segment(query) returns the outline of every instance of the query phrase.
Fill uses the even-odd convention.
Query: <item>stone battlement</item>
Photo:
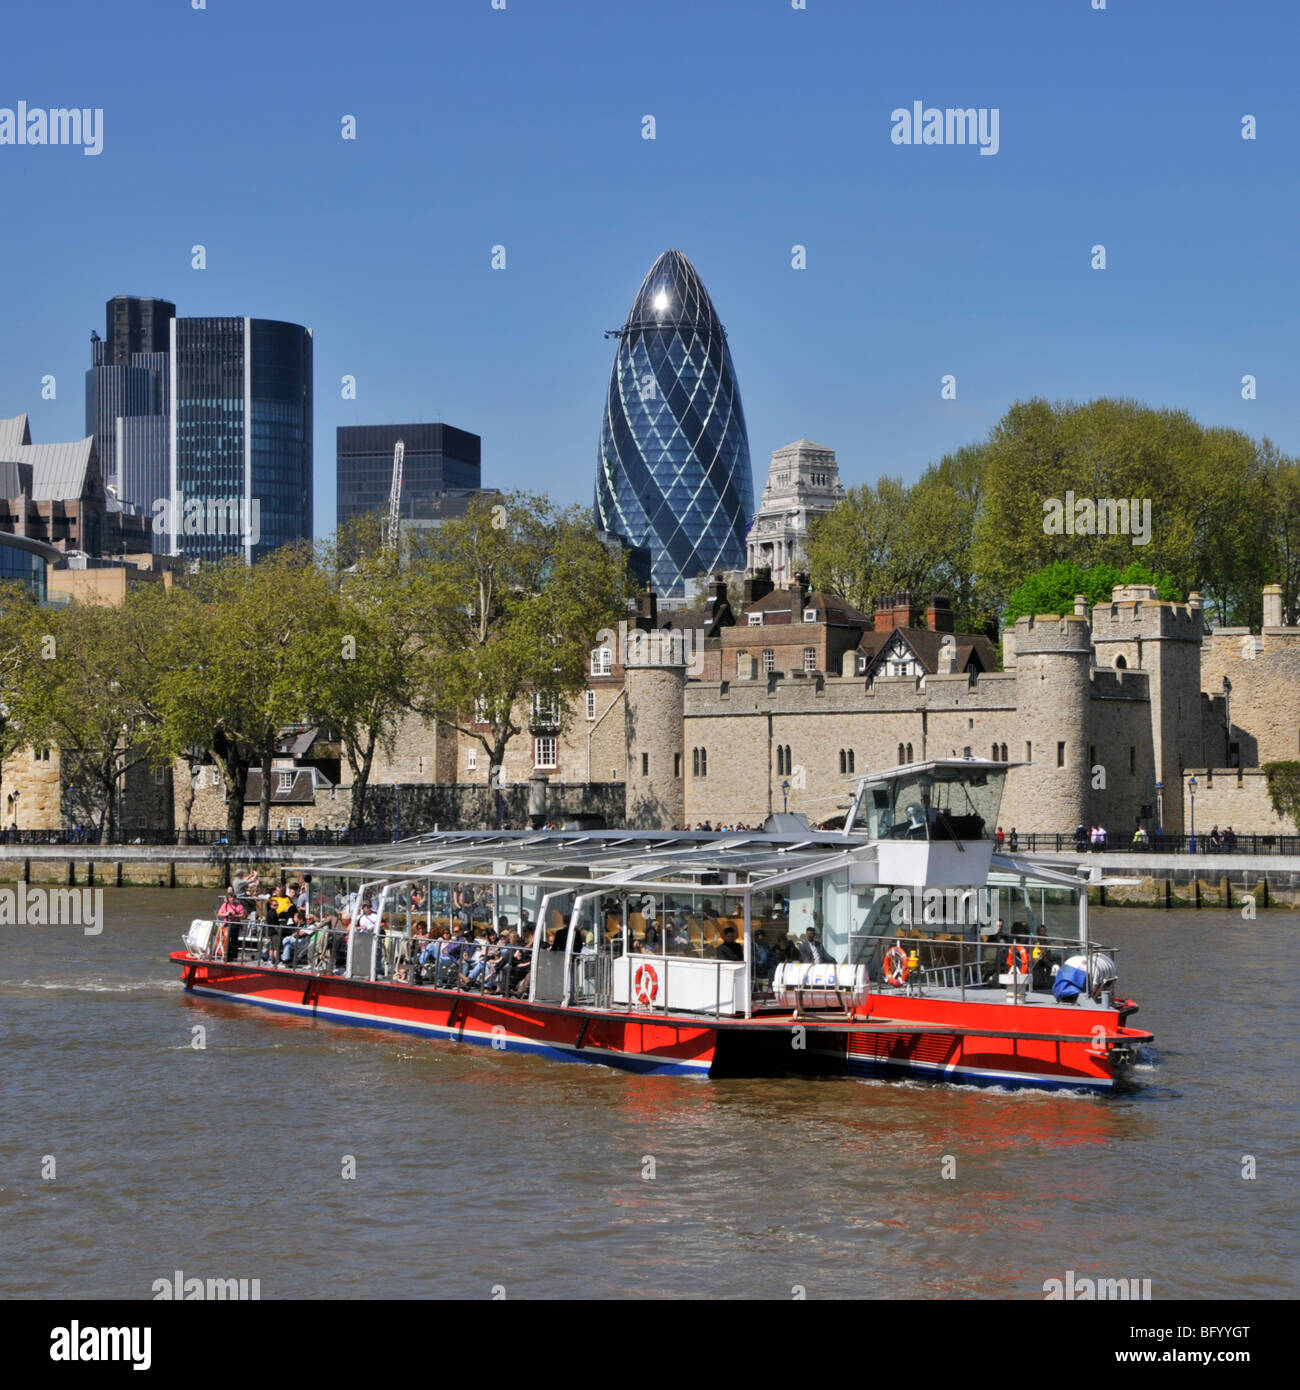
[[[685,714],[687,718],[711,715],[770,714],[776,715],[815,712],[911,713],[918,710],[1013,709],[1016,702],[1016,675],[1012,672],[991,672],[971,677],[964,674],[926,677],[923,683],[912,677],[878,678],[870,684],[862,676],[826,677],[819,674],[771,675],[748,681],[689,681],[685,687]]]
[[[1116,588],[1110,601],[1094,605],[1092,612],[1093,641],[1127,641],[1139,637],[1145,640],[1178,640],[1200,643],[1206,631],[1199,595],[1193,594],[1187,602],[1164,601],[1155,597],[1155,590],[1134,586]]]
[[[1075,615],[1040,614],[1033,616],[1025,615],[1016,620],[1014,631],[1014,653],[1017,661],[1031,655],[1051,653],[1087,653],[1090,648],[1090,626],[1086,618]]]
[[[1090,670],[1091,693],[1094,698],[1113,699],[1125,699],[1145,701],[1150,700],[1150,675],[1147,671],[1135,669],[1113,669],[1098,667]]]

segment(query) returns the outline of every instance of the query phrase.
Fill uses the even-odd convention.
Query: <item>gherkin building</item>
[[[643,281],[623,327],[616,332],[618,343],[601,429],[595,503],[597,526],[650,551],[653,587],[663,596],[682,596],[685,581],[718,570],[744,570],[746,562],[746,536],[754,511],[752,478],[744,414],[724,330],[696,270],[680,251],[670,249],[658,258]]]

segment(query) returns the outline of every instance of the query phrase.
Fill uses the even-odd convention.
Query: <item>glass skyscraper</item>
[[[418,423],[403,425],[373,425],[337,427],[337,524],[371,513],[385,513],[389,507],[395,443],[400,439],[404,444],[400,516],[422,520],[437,519],[447,507],[447,494],[481,488],[481,441],[478,435],[439,423]]]
[[[746,536],[754,511],[752,478],[745,420],[725,332],[695,269],[680,251],[668,250],[650,267],[621,330],[601,427],[595,506],[597,526],[650,551],[654,588],[665,597],[681,596],[685,581],[718,570],[740,570],[746,565]]]
[[[312,332],[299,325],[259,318],[175,318],[171,324],[170,506],[167,518],[170,553],[210,560],[241,553],[251,562],[285,542],[312,537]]]
[[[92,364],[86,375],[86,433],[95,437],[97,455],[106,481],[123,499],[147,508],[153,498],[127,496],[122,490],[121,476],[123,462],[118,453],[118,419],[165,415],[168,397],[168,350],[171,320],[176,316],[174,303],[161,299],[117,296],[106,302],[106,337],[92,336]]]

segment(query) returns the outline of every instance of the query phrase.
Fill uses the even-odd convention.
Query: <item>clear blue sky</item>
[[[484,483],[591,503],[601,405],[614,350],[601,331],[619,325],[646,270],[662,249],[679,247],[695,262],[730,334],[760,489],[771,450],[804,435],[836,449],[849,486],[892,471],[910,479],[945,452],[981,437],[1016,398],[1127,395],[1300,449],[1300,359],[1297,343],[1300,4],[1286,0],[1070,0],[809,0],[803,12],[784,0],[509,0],[503,12],[486,0],[212,0],[199,12],[185,0],[69,0],[9,7],[0,52],[0,105],[103,107],[104,151],[2,146],[0,416],[29,411],[36,441],[81,437],[89,334],[113,293],[171,297],[182,314],[248,314],[303,322],[315,331],[317,534],[333,528],[335,426],[438,418],[483,435]],[[924,104],[999,108],[1000,152],[891,144],[891,110]],[[358,400],[339,399],[342,374],[357,376]],[[1109,268],[1090,269],[1090,246],[1105,243]],[[189,269],[192,244],[207,246],[208,269]],[[1258,377],[1258,400],[1241,400],[1241,376]],[[43,374],[57,376],[57,401],[40,400]],[[939,399],[943,374],[956,375],[957,400]],[[357,141],[340,139],[343,115],[357,117]],[[493,244],[506,246],[507,270],[490,269]],[[1254,143],[1239,136],[1245,113],[1259,121]],[[807,246],[807,270],[790,268],[794,244]],[[641,139],[643,115],[656,116],[657,140]]]

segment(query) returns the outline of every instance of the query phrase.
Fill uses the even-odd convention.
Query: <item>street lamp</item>
[[[1157,780],[1155,784],[1155,788],[1157,796],[1157,830],[1158,838],[1162,836],[1163,832],[1163,781]]]
[[[395,841],[400,841],[401,837],[401,784],[396,784],[395,788],[396,792],[396,818]]]
[[[1194,855],[1196,851],[1195,824],[1195,799],[1197,783],[1194,775],[1189,778],[1188,786],[1191,800],[1190,817],[1190,831],[1189,852]]]
[[[781,786],[783,794],[783,812],[788,812],[788,795],[790,787],[790,781],[787,779],[782,781]]]

